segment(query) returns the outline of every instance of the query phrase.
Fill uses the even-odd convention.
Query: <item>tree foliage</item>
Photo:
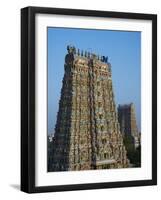
[[[134,140],[132,136],[124,136],[124,144],[126,148],[127,152],[127,156],[130,161],[131,164],[135,167],[140,167],[141,165],[141,148],[140,144],[135,150],[134,141]]]

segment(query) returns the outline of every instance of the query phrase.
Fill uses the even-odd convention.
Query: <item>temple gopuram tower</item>
[[[117,114],[115,106],[111,75],[111,66],[106,56],[102,56],[100,57],[90,53],[81,51],[71,46],[67,47],[68,52],[65,58],[63,84],[61,92],[61,97],[59,103],[59,110],[57,116],[57,120],[55,128],[54,143],[54,153],[53,158],[52,171],[86,170],[93,169],[124,168],[129,167],[129,162],[126,155],[126,151],[120,131]]]
[[[121,134],[122,132],[123,136],[130,136],[132,139],[132,143],[133,143],[135,148],[137,148],[140,144],[140,136],[137,125],[136,120],[135,108],[133,103],[128,104],[120,105],[118,107],[118,121],[119,119]]]

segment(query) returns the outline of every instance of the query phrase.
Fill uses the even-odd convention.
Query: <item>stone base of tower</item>
[[[126,168],[130,167],[130,164],[128,160],[122,161],[122,163],[118,161],[116,161],[113,159],[109,160],[106,160],[98,161],[95,163],[90,164],[89,162],[80,164],[71,164],[70,166],[66,166],[62,167],[57,165],[57,167],[55,167],[55,164],[52,170],[50,171],[75,171],[86,170],[107,169],[113,169]]]
[[[123,163],[117,162],[116,160],[112,159],[110,160],[106,160],[100,161],[96,163],[96,169],[111,169],[124,168],[128,168],[129,166],[129,162],[127,160]]]
[[[89,162],[85,163],[79,164],[75,164],[71,165],[69,169],[67,170],[72,171],[86,170],[90,170],[91,168],[91,164],[90,166]]]
[[[88,170],[103,169],[112,169],[127,168],[130,166],[129,160],[126,160],[128,159],[122,161],[122,162],[114,160],[115,159],[111,159],[107,160],[97,161],[97,162],[92,164],[88,163],[74,165],[69,168],[68,170],[71,171]]]

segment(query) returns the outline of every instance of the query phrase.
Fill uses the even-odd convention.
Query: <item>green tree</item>
[[[141,165],[141,146],[138,146],[135,150],[134,142],[134,138],[131,136],[124,136],[124,144],[127,151],[127,156],[130,161],[131,165],[132,163],[134,167],[140,167]]]

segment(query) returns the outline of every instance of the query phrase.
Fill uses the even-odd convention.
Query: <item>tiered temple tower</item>
[[[124,136],[129,136],[131,137],[135,148],[137,148],[140,144],[140,135],[137,126],[135,112],[135,108],[133,103],[128,104],[120,105],[118,107],[118,118],[120,125],[121,132],[123,135]]]
[[[126,156],[126,151],[123,144],[123,140],[119,125],[115,106],[111,75],[111,67],[107,57],[102,56],[102,57],[97,56],[88,52],[81,52],[74,47],[68,46],[67,48],[68,52],[65,58],[65,72],[63,80],[63,84],[61,92],[61,96],[59,104],[59,108],[55,130],[54,142],[54,153],[53,158],[52,171],[84,170],[95,169],[120,168],[128,168],[129,162]]]

